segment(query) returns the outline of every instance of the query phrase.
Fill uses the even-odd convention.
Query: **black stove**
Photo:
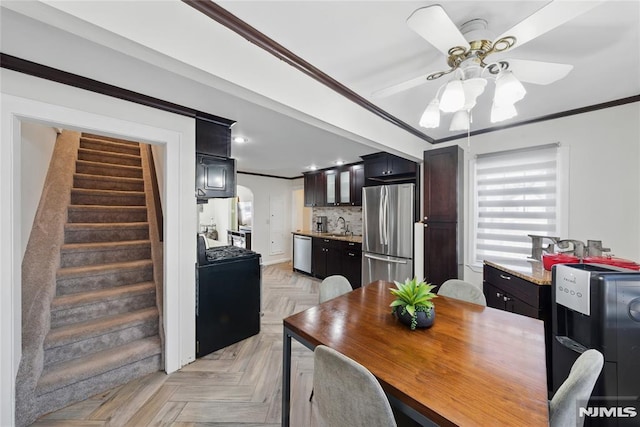
[[[260,255],[255,252],[247,249],[234,246],[223,246],[219,247],[210,248],[205,251],[206,259],[208,263],[212,263],[231,259],[248,258],[259,256]]]
[[[224,246],[205,249],[203,237],[199,235],[198,244],[198,265],[196,272],[196,356],[200,357],[256,334],[260,332],[261,284],[260,253],[234,246]]]

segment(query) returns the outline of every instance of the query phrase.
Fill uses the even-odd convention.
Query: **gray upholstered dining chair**
[[[320,345],[315,348],[314,355],[314,381],[316,392],[315,404],[322,425],[330,426],[371,427],[395,427],[396,423],[388,400],[380,384],[373,374],[363,366],[348,357],[329,347]]]
[[[353,290],[353,289],[348,279],[343,276],[339,275],[333,275],[329,276],[322,281],[319,288],[319,304],[349,292]]]
[[[449,279],[443,283],[437,293],[437,294],[485,306],[487,305],[485,297],[481,289],[471,283],[456,279]]]
[[[321,283],[319,289],[319,304],[329,300],[352,291],[353,289],[348,279],[340,275],[333,275],[325,278]],[[314,388],[312,390],[308,401],[312,401],[314,394]]]
[[[577,401],[587,402],[590,397],[596,382],[601,372],[604,361],[603,355],[598,351],[594,349],[589,349],[582,354],[574,363],[567,378],[558,389],[551,400],[549,405],[550,415],[550,427],[556,427],[573,426],[582,427],[584,423],[585,417],[577,418]]]

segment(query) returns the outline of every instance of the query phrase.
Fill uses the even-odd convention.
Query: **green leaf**
[[[406,309],[409,314],[413,317],[415,314],[415,309],[414,305],[406,305]]]

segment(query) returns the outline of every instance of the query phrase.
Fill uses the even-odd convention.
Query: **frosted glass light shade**
[[[449,130],[452,131],[456,131],[469,130],[470,120],[469,112],[466,110],[458,110],[454,115],[451,122]]]
[[[492,123],[495,123],[506,120],[513,117],[517,116],[517,110],[513,104],[507,104],[502,106],[498,105],[494,102],[492,106],[491,115],[490,119]]]
[[[438,99],[434,98],[429,104],[422,115],[419,122],[419,126],[426,128],[437,128],[440,123],[440,112],[439,107],[440,103]]]
[[[464,107],[465,101],[465,95],[463,87],[462,80],[454,79],[447,83],[443,94],[440,103],[439,107],[441,111],[446,112],[455,112],[459,110]]]
[[[496,87],[493,101],[494,105],[502,107],[502,106],[511,105],[524,98],[526,90],[519,80],[515,77],[511,71],[502,71],[496,78]]]
[[[465,110],[471,110],[476,104],[477,97],[483,93],[487,83],[487,80],[483,78],[471,78],[463,81],[463,89],[465,97],[465,102],[463,108]]]

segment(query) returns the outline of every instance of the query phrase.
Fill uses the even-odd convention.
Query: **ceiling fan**
[[[428,74],[373,92],[371,97],[380,98],[398,93],[455,72],[463,75],[463,79],[488,75],[495,77],[502,72],[511,71],[519,81],[541,85],[547,85],[565,77],[572,69],[573,65],[518,59],[501,59],[493,62],[489,57],[494,54],[512,50],[565,23],[596,6],[604,1],[584,1],[556,0],[549,3],[499,36],[492,39],[486,30],[486,20],[474,19],[462,25],[460,29],[454,24],[441,5],[437,4],[424,7],[413,12],[406,21],[409,27],[445,55],[449,69]]]

